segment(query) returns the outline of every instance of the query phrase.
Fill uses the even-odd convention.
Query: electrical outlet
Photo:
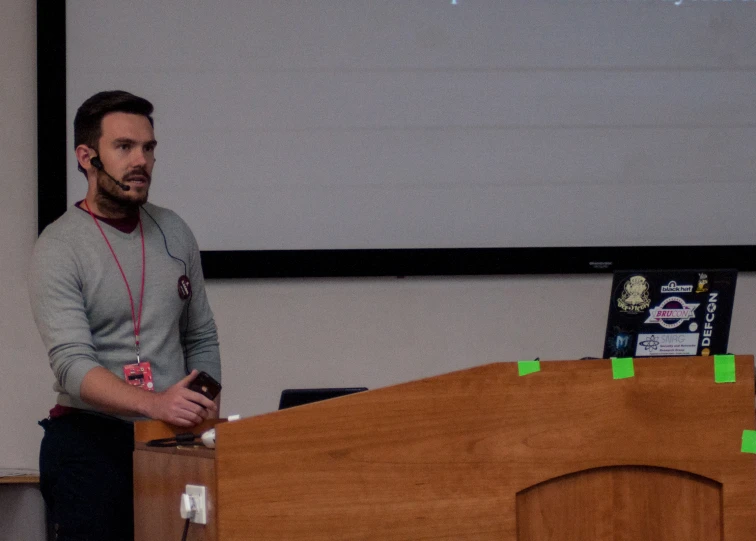
[[[207,524],[207,511],[206,490],[206,486],[194,485],[186,485],[186,493],[193,501],[196,511],[194,516],[191,520],[192,523],[201,524]]]

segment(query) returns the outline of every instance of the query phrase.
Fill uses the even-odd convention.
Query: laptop
[[[279,403],[279,410],[285,409],[315,402],[369,390],[365,387],[352,387],[350,388],[323,388],[301,389],[286,389],[282,391]]]
[[[727,353],[730,326],[738,271],[731,269],[702,269],[698,270],[664,270],[618,271],[614,273],[611,298],[604,346],[603,357],[704,356]]]

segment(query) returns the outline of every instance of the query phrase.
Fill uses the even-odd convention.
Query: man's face
[[[153,129],[147,117],[130,113],[114,112],[106,115],[102,120],[102,134],[99,141],[99,155],[104,171],[97,170],[97,194],[126,206],[138,206],[144,204],[147,200],[155,158],[154,152],[156,144]],[[114,183],[105,173],[105,171],[121,182],[129,186],[131,190],[125,191]]]

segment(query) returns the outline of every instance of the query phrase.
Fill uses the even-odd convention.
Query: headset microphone
[[[127,185],[117,180],[106,171],[105,172],[104,166],[99,157],[95,156],[96,157],[91,158],[90,162],[97,170],[101,171],[111,179],[118,186],[125,192],[130,190],[130,186]]]

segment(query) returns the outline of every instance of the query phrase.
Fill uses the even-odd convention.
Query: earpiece
[[[105,170],[102,162],[98,156],[95,156],[90,159],[90,164],[98,170],[103,172],[107,176],[118,186],[125,192],[130,190],[130,186],[127,185],[121,182],[116,179]]]

